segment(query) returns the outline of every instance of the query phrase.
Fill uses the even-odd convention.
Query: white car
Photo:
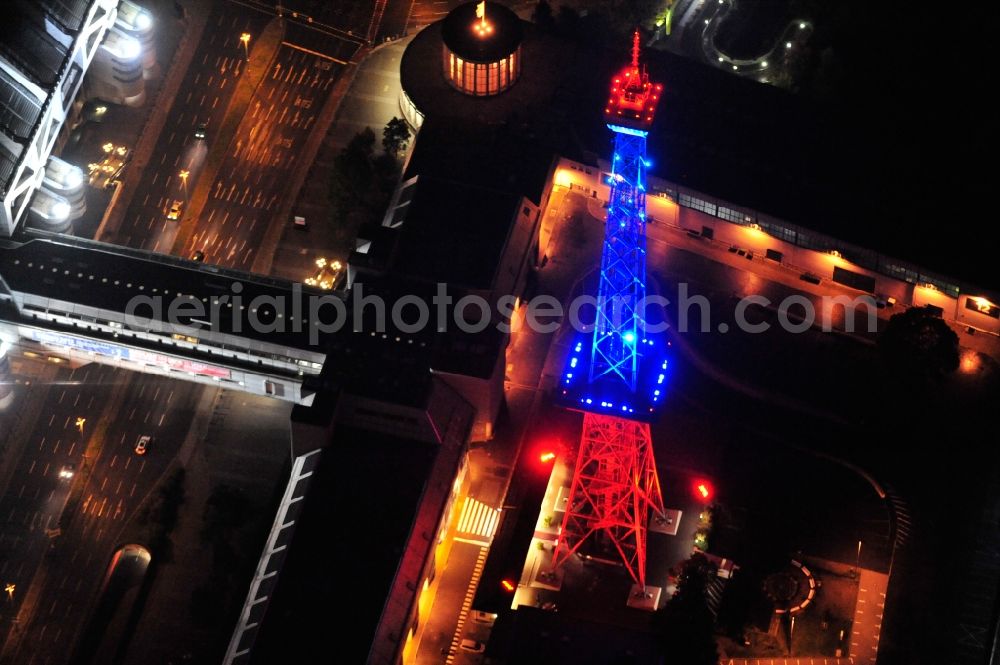
[[[147,435],[141,435],[138,440],[135,447],[135,453],[139,455],[144,455],[147,453],[148,447],[151,442],[151,436]]]
[[[463,650],[474,653],[483,653],[485,650],[485,644],[480,641],[469,639],[463,639],[458,646]]]

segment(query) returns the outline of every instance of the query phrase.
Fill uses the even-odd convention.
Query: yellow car
[[[167,219],[173,221],[178,220],[180,216],[183,202],[179,200],[174,200],[167,214]]]

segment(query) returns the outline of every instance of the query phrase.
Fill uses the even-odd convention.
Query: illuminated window
[[[499,79],[499,63],[494,62],[488,65],[487,93],[494,93],[499,92],[500,88]]]
[[[723,206],[719,206],[718,209],[717,216],[723,219],[742,225],[748,225],[754,223],[753,217],[741,211]]]
[[[680,199],[680,205],[701,211],[711,215],[715,216],[717,212],[717,208],[716,204],[708,202],[698,198],[685,194],[681,194]]]
[[[486,65],[481,65],[477,64],[475,67],[475,94],[482,96],[488,94],[487,83],[487,69]]]
[[[796,242],[797,235],[795,230],[784,226],[773,224],[763,223],[762,221],[761,226],[763,230],[772,236],[778,239],[795,244]]]

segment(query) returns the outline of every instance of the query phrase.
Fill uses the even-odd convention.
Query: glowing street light
[[[87,418],[77,417],[75,422],[75,426],[81,434],[83,432],[84,426]]]
[[[513,592],[516,588],[514,584],[510,580],[504,579],[501,583],[502,588],[508,592]]]
[[[4,590],[8,594],[8,598],[11,600],[13,599],[13,595],[16,588],[16,585],[13,583],[7,583]]]
[[[705,502],[710,501],[713,495],[713,489],[711,483],[703,479],[694,480],[693,487],[696,497]]]
[[[249,33],[243,32],[239,38],[243,45],[245,50],[246,59],[249,60],[248,43],[251,37]]]
[[[187,192],[187,181],[190,174],[188,169],[184,169],[179,172],[179,177],[182,183],[182,187],[186,196]]]
[[[547,463],[552,461],[556,458],[556,454],[553,452],[545,452],[540,455],[540,461],[543,463]]]

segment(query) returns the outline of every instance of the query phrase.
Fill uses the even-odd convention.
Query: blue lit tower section
[[[649,424],[661,399],[667,364],[662,343],[648,335],[644,303],[646,292],[646,248],[645,227],[646,139],[663,86],[651,83],[639,60],[639,32],[634,33],[631,62],[614,77],[604,117],[615,138],[606,226],[598,288],[597,311],[593,332],[576,340],[561,382],[560,403],[584,413],[583,429],[567,505],[553,562],[558,567],[573,554],[614,552],[621,558],[637,585],[645,589],[646,533],[650,514],[663,514],[662,498],[653,455]]]
[[[596,329],[593,337],[589,381],[593,383],[608,375],[613,375],[634,393],[637,388],[640,346],[645,340],[644,314],[636,308],[645,301],[646,289],[645,263],[646,255],[645,221],[646,138],[661,86],[653,86],[638,66],[639,46],[636,32],[631,65],[614,79],[611,97],[605,110],[605,117],[615,137],[608,210],[599,286]]]

